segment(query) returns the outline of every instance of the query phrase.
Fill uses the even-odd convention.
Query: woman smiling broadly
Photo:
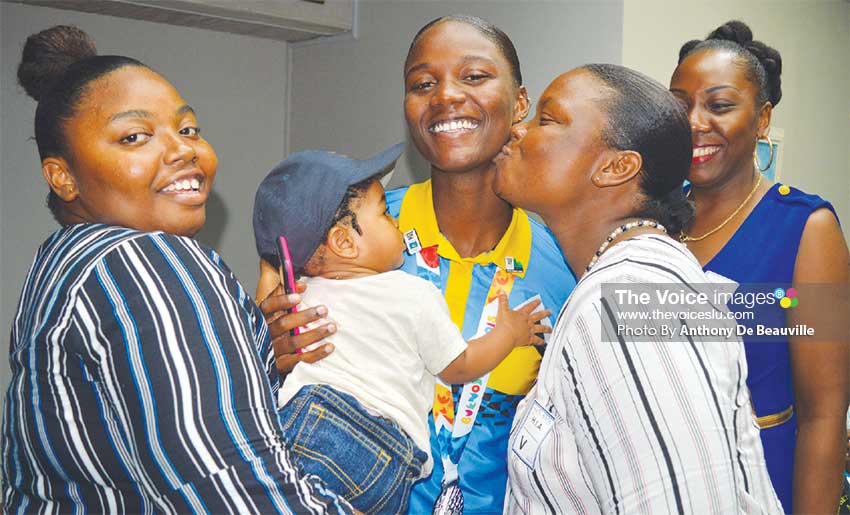
[[[712,282],[689,251],[666,232],[678,233],[694,214],[681,188],[691,160],[690,130],[684,110],[661,85],[634,71],[614,65],[588,65],[559,76],[543,92],[534,119],[513,129],[514,138],[496,159],[495,192],[510,202],[539,213],[557,238],[572,269],[582,272],[579,281],[559,316],[536,383],[517,411],[509,443],[509,495],[505,508],[507,513],[775,513],[780,507],[769,480],[746,386],[746,363],[741,340],[693,336],[636,338],[618,327],[627,319],[618,317],[629,305],[604,285],[620,285],[625,289],[668,284],[671,290],[699,291],[699,284]],[[689,316],[669,322],[678,335],[696,319]],[[676,306],[676,310],[706,311],[723,309],[709,301],[704,307]],[[646,320],[646,327],[660,328],[668,323],[659,318]],[[734,333],[734,320],[716,322]]]
[[[433,282],[444,294],[452,319],[467,340],[487,331],[499,291],[506,291],[511,308],[540,295],[542,309],[558,310],[576,282],[549,230],[495,195],[492,188],[495,169],[492,160],[510,137],[510,128],[528,115],[529,104],[515,47],[506,34],[485,20],[469,16],[443,16],[423,26],[412,40],[404,66],[404,114],[413,144],[431,165],[431,180],[387,192],[387,208],[409,240],[409,252],[401,269]],[[434,398],[433,417],[429,417],[434,468],[429,476],[416,483],[411,493],[409,513],[437,513],[492,513],[502,511],[507,477],[506,459],[508,434],[518,404],[536,379],[541,357],[537,349],[516,349],[487,376],[467,385],[438,385]],[[273,294],[260,303],[271,328],[279,370],[286,373],[299,361],[316,361],[332,350],[330,343],[299,355],[294,351],[333,334],[335,328],[332,322],[293,337],[289,330],[332,314],[322,307],[289,314],[282,312],[296,304],[299,298]]]
[[[217,156],[201,135],[195,114],[169,82],[140,62],[121,56],[97,56],[91,39],[77,28],[58,26],[28,37],[18,72],[19,82],[36,101],[35,131],[43,175],[50,189],[48,205],[61,227],[39,249],[25,281],[11,335],[11,382],[6,396],[2,438],[3,512],[139,513],[143,512],[286,513],[351,512],[349,505],[328,492],[316,478],[300,478],[284,447],[266,371],[274,368],[257,357],[268,355],[269,338],[262,315],[215,252],[190,239],[205,222],[205,205],[216,172]]]
[[[413,38],[404,66],[405,91],[404,114],[413,143],[431,166],[431,179],[386,193],[387,207],[411,242],[402,269],[431,281],[443,292],[452,318],[467,340],[487,330],[499,290],[506,291],[511,308],[540,295],[542,309],[558,310],[576,282],[549,230],[493,193],[494,168],[492,160],[509,138],[511,127],[524,119],[530,107],[514,45],[504,32],[480,18],[456,15],[439,18],[425,25]],[[431,474],[417,483],[411,493],[409,513],[494,513],[502,511],[507,478],[506,455],[510,426],[520,399],[527,393],[536,378],[541,358],[537,349],[516,349],[488,375],[468,385],[439,385],[434,395],[433,417],[429,415],[431,452],[435,463]],[[278,365],[284,373],[296,361],[321,359],[331,344],[298,356],[293,350],[332,334],[332,323],[291,338],[288,331],[322,316],[314,310],[285,315],[278,312],[295,304],[282,295],[273,295],[261,303],[274,337]]]
[[[694,151],[689,177],[696,213],[694,224],[680,236],[706,269],[743,284],[767,284],[769,289],[794,287],[802,298],[795,309],[766,306],[756,312],[758,324],[773,316],[775,328],[805,324],[819,331],[829,325],[847,327],[848,250],[832,206],[821,198],[781,184],[772,184],[759,172],[771,163],[753,159],[758,139],[769,137],[771,113],[782,97],[780,75],[783,63],[778,51],[752,38],[751,30],[742,22],[730,21],[711,33],[705,41],[691,41],[681,47],[679,63],[671,79],[670,90],[687,108],[692,129]],[[769,342],[744,337],[750,376],[748,381],[771,478],[786,512],[803,513],[824,513],[835,510],[841,487],[846,413],[848,401],[848,347],[846,334],[831,342],[792,337]],[[818,290],[805,298],[806,289],[817,283],[828,287],[813,286]]]
[[[487,21],[467,16],[444,16],[425,25],[413,38],[404,67],[405,90],[404,111],[411,138],[417,149],[431,165],[431,180],[387,193],[388,211],[398,217],[400,229],[407,234],[415,233],[423,250],[407,256],[403,269],[433,282],[443,292],[453,320],[467,339],[487,329],[489,308],[499,289],[507,291],[512,308],[539,294],[544,308],[557,312],[576,282],[550,233],[523,211],[495,196],[492,187],[495,169],[492,160],[509,138],[511,126],[524,120],[529,108],[516,51],[508,36]],[[541,357],[537,349],[515,349],[498,367],[478,382],[462,385],[438,385],[431,424],[431,448],[435,463],[432,474],[415,485],[410,498],[410,514],[431,512],[437,502],[439,513],[453,513],[463,501],[462,513],[494,513],[502,510],[507,476],[506,461],[508,432],[518,403],[535,381]]]

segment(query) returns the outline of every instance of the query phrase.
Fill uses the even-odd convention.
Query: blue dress
[[[709,270],[729,278],[743,285],[755,283],[768,283],[777,287],[787,288],[791,286],[798,249],[805,225],[811,213],[820,208],[827,208],[836,213],[831,204],[820,197],[775,184],[764,196],[725,246],[704,266],[704,270]],[[748,383],[757,417],[780,413],[794,404],[794,398],[788,340],[758,341],[744,335],[744,341],[749,373]],[[768,469],[775,490],[785,510],[790,513],[792,506],[792,486],[796,437],[796,414],[786,422],[760,431]],[[777,305],[755,308],[757,324],[772,319],[770,326],[785,325],[786,311]],[[736,312],[736,306],[730,304],[729,308]]]

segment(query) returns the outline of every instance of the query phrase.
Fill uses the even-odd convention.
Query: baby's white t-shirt
[[[369,412],[395,421],[419,447],[429,455],[422,476],[429,474],[432,467],[427,417],[432,407],[436,376],[466,349],[467,345],[451,319],[444,298],[438,289],[428,281],[401,271],[392,271],[356,279],[334,280],[317,277],[307,278],[302,308],[324,304],[328,309],[328,318],[337,325],[338,331],[327,339],[335,345],[334,353],[314,363],[299,363],[286,378],[278,396],[279,407],[283,406],[305,385],[326,384],[355,397]]]

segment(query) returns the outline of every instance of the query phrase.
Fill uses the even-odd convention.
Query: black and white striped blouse
[[[744,349],[739,337],[724,338],[686,335],[671,343],[670,338],[635,338],[618,334],[618,297],[603,292],[602,284],[640,283],[673,283],[687,291],[691,285],[710,282],[688,249],[666,236],[642,235],[611,247],[578,284],[561,313],[543,361],[537,383],[518,409],[509,444],[509,490],[505,507],[506,513],[598,514],[669,513],[777,513],[782,512],[769,479],[745,381],[747,373]],[[688,321],[673,321],[680,328]]]
[[[351,511],[347,504],[326,490],[316,478],[300,478],[283,444],[268,378],[277,384],[266,325],[261,313],[217,254],[191,239],[160,233],[145,233],[103,225],[73,225],[59,230],[41,246],[26,279],[11,334],[10,355],[12,378],[6,397],[2,439],[4,513],[40,512],[111,513],[167,512],[258,513],[317,513]]]

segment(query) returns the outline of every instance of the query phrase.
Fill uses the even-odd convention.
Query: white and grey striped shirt
[[[10,340],[11,381],[6,397],[2,439],[3,513],[325,513],[351,510],[315,478],[301,478],[285,449],[269,382],[277,383],[265,320],[257,307],[215,253],[191,239],[160,233],[146,233],[102,225],[74,225],[59,230],[40,248],[24,285]]]
[[[747,372],[743,345],[737,335],[730,338],[686,336],[679,342],[649,341],[617,335],[616,296],[601,297],[603,283],[674,283],[686,289],[691,285],[710,282],[688,249],[666,236],[642,235],[613,246],[579,282],[560,315],[538,375],[537,383],[518,409],[508,446],[509,490],[505,506],[505,513],[606,513],[619,514],[646,513],[778,513],[782,511],[769,479],[745,381]]]

